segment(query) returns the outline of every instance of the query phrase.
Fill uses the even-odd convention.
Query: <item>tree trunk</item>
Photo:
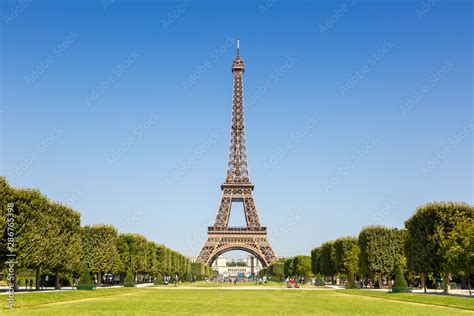
[[[377,276],[378,278],[379,288],[382,288],[382,273],[378,273]]]
[[[471,296],[472,295],[471,290],[470,278],[470,274],[467,274],[467,283],[469,291],[469,295]]]
[[[101,281],[102,283],[101,278],[102,275],[101,272],[99,271],[97,275],[98,275],[97,280],[97,287],[100,287],[101,285]]]
[[[444,284],[443,289],[443,293],[448,294],[449,288],[449,286],[450,276],[448,272],[445,272],[443,278]]]
[[[35,290],[38,291],[40,290],[40,273],[41,269],[42,268],[38,267],[36,269],[36,275]]]
[[[426,276],[425,272],[422,272],[421,275],[421,281],[422,285],[421,283],[423,290],[424,288],[424,293],[428,292],[427,291],[426,282]]]
[[[17,280],[16,267],[13,267],[14,271],[13,272],[13,282],[14,292],[17,292],[19,289],[17,284]]]
[[[55,289],[58,290],[60,289],[60,276],[59,272],[56,272],[55,275]]]

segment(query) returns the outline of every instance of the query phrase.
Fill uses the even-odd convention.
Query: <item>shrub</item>
[[[159,273],[156,277],[154,283],[154,285],[162,285],[163,283],[163,279],[161,274]]]
[[[395,277],[395,281],[392,288],[392,293],[403,293],[410,292],[410,290],[403,274],[403,269],[399,266],[397,266],[396,269]]]
[[[347,281],[345,287],[349,289],[358,288],[358,287],[355,280],[354,275],[352,273],[348,273],[347,277]]]
[[[124,281],[124,287],[135,287],[135,283],[133,275],[131,271],[129,270],[127,273],[127,274]]]
[[[326,285],[324,280],[322,276],[320,276],[322,275],[318,273],[316,276],[316,281],[315,285],[318,286],[324,286]]]
[[[87,265],[84,265],[82,274],[78,283],[76,287],[78,291],[79,290],[93,290],[94,288],[92,281]]]

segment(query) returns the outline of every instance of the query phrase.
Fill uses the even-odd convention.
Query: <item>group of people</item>
[[[261,277],[255,278],[256,282],[257,285],[267,283],[267,276],[265,276]]]
[[[33,279],[27,280],[29,279],[25,279],[25,290],[29,289],[28,288],[28,284],[30,286],[30,290],[34,289],[33,288]],[[20,289],[21,285],[21,281],[20,278],[17,282],[18,289]]]
[[[287,276],[285,280],[286,286],[289,288],[299,288],[299,286],[304,284],[304,280],[305,280],[304,276],[297,277],[293,276]]]

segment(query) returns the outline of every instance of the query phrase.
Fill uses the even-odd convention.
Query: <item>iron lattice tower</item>
[[[245,139],[243,91],[243,83],[244,63],[240,56],[239,40],[237,43],[237,54],[232,64],[233,82],[232,117],[231,123],[229,157],[225,182],[221,185],[222,195],[214,225],[208,227],[208,237],[196,261],[209,265],[222,253],[232,250],[245,250],[258,258],[263,266],[267,266],[277,260],[268,240],[266,227],[261,226],[259,216],[254,202],[253,193],[254,187],[249,178]],[[232,202],[242,202],[247,226],[241,227],[232,227],[228,226]]]

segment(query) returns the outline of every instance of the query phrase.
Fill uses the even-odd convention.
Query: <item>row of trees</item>
[[[304,276],[307,281],[312,274],[311,263],[311,257],[309,256],[300,255],[295,257],[287,258],[281,258],[276,262],[264,268],[259,271],[259,275],[263,276],[264,275],[270,276],[275,279],[280,281],[284,280],[288,276],[294,275],[297,276]]]
[[[450,279],[454,274],[467,277],[468,282],[474,266],[474,207],[464,203],[451,203],[430,203],[419,208],[405,223],[405,229],[390,228],[381,226],[370,226],[362,229],[358,237],[344,237],[331,241],[324,242],[321,246],[314,248],[311,253],[311,264],[312,272],[333,279],[337,276],[346,281],[347,286],[351,287],[355,286],[355,278],[377,280],[379,285],[382,285],[382,278],[393,279],[397,269],[402,271],[411,281],[420,276],[421,286],[426,290],[426,276],[443,276],[444,289],[447,293]]]
[[[78,277],[85,268],[98,276],[97,281],[100,286],[104,272],[120,275],[122,282],[127,273],[132,274],[135,280],[150,280],[165,274],[177,274],[182,278],[192,275],[199,277],[211,275],[209,267],[199,264],[191,264],[190,260],[181,254],[155,242],[147,240],[144,236],[137,234],[121,234],[113,225],[94,225],[81,227],[80,214],[69,207],[65,205],[51,201],[37,190],[13,188],[9,186],[4,178],[0,176],[0,199],[1,207],[0,225],[2,232],[0,236],[0,254],[2,258],[6,258],[6,254],[12,252],[16,255],[15,264],[15,272],[22,268],[34,269],[36,273],[36,289],[40,289],[40,275],[45,274],[56,276],[56,288],[60,288],[60,274],[66,274]],[[13,230],[7,231],[7,205],[13,206]],[[2,261],[0,268],[5,268],[5,261]]]

